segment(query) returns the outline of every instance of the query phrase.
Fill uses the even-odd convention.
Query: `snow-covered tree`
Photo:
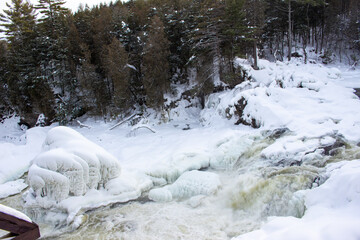
[[[12,4],[7,4],[9,9],[4,11],[5,14],[1,15],[2,26],[5,27],[5,31],[10,47],[8,59],[8,72],[6,77],[11,101],[16,110],[27,124],[31,126],[35,125],[38,115],[44,112],[48,122],[54,118],[54,100],[52,92],[47,82],[42,79],[39,75],[38,55],[36,49],[36,40],[37,36],[36,27],[36,17],[35,10],[30,3],[19,0],[12,0]]]

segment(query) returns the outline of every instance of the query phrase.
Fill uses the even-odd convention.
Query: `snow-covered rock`
[[[220,187],[221,183],[218,175],[214,173],[209,172],[205,172],[195,170],[184,173],[171,185],[156,189],[152,189],[149,193],[149,197],[151,200],[164,202],[169,201],[173,199],[181,199],[188,198],[199,195],[210,195],[216,192],[216,190]]]
[[[29,184],[34,193],[36,198],[45,198],[59,202],[70,196],[80,196],[85,194],[88,190],[101,188],[110,180],[120,176],[120,166],[117,159],[102,148],[94,143],[88,140],[79,133],[72,129],[65,127],[55,127],[49,131],[43,145],[43,152],[35,157],[29,170],[28,179]]]
[[[262,69],[257,71],[250,68],[244,62],[237,60],[238,64],[248,72],[250,79],[240,84],[231,90],[214,94],[209,97],[205,107],[201,114],[202,120],[205,125],[217,124],[216,117],[226,118],[237,124],[246,124],[267,129],[287,127],[292,131],[307,137],[317,137],[329,135],[336,133],[351,141],[360,141],[360,136],[356,133],[360,132],[360,112],[353,110],[360,108],[360,102],[354,94],[353,89],[344,87],[338,84],[341,78],[338,68],[326,68],[316,65],[300,65],[272,63],[262,60]]]

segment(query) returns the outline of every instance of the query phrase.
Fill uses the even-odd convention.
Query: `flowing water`
[[[62,220],[67,216],[63,213],[59,212],[52,214],[47,214],[46,218],[41,220],[40,215],[45,214],[35,210],[26,213],[33,217],[39,219],[38,223],[41,229],[42,239],[100,239],[215,239],[228,239],[259,228],[268,216],[290,216],[301,217],[305,211],[303,194],[297,191],[311,188],[324,181],[321,177],[322,168],[309,164],[300,166],[296,165],[290,166],[275,164],[260,157],[260,151],[272,142],[262,139],[257,141],[242,154],[233,165],[233,167],[225,170],[211,170],[219,175],[223,186],[213,196],[196,196],[189,199],[167,202],[154,202],[149,200],[146,192],[138,200],[99,208],[80,213],[71,225],[64,224]],[[7,205],[24,212],[22,196],[18,195],[1,200],[0,203]],[[351,155],[358,154],[358,147],[346,149],[343,153]],[[326,161],[335,161],[340,160],[342,156],[334,156]]]
[[[73,232],[62,234],[59,239],[160,239],[227,239],[258,228],[263,220],[268,216],[277,215],[289,215],[301,217],[304,211],[303,201],[301,197],[294,197],[292,193],[298,190],[309,188],[317,174],[316,169],[298,169],[302,167],[291,167],[287,169],[269,169],[259,174],[250,173],[239,175],[234,172],[220,172],[223,187],[213,196],[198,196],[185,200],[162,203],[147,201],[145,196],[139,201],[135,201],[124,204],[117,204],[83,213],[78,219],[81,223],[78,229]],[[54,239],[53,235],[47,239]]]

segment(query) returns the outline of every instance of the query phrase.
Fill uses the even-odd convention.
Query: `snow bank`
[[[238,240],[256,239],[259,240],[305,239],[314,240],[333,240],[342,239],[355,240],[360,239],[360,218],[359,214],[360,210],[360,160],[356,160],[349,162],[343,162],[332,164],[327,167],[327,173],[330,177],[326,182],[319,187],[309,190],[298,192],[305,196],[305,204],[307,209],[303,218],[285,217],[278,217],[270,218],[268,222],[259,230],[245,234],[233,239]]]
[[[200,114],[205,125],[215,124],[218,117],[230,119],[233,123],[250,125],[267,129],[287,127],[292,131],[307,137],[328,135],[335,132],[342,135],[350,141],[360,141],[360,111],[353,111],[360,108],[360,100],[353,94],[353,89],[344,87],[338,84],[341,76],[337,68],[326,68],[320,65],[301,65],[278,63],[272,63],[262,60],[260,64],[261,69],[257,71],[253,70],[243,61],[238,59],[237,64],[247,71],[251,79],[240,84],[233,89],[228,91],[211,95],[207,101],[205,110]]]
[[[162,188],[152,189],[149,193],[149,197],[151,200],[164,202],[169,201],[173,199],[181,199],[188,198],[199,195],[210,195],[216,192],[216,190],[220,187],[221,183],[218,175],[214,173],[209,172],[205,172],[195,170],[183,173],[172,185],[166,186]]]

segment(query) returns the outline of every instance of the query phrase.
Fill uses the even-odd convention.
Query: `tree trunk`
[[[288,0],[288,59],[290,62],[291,58],[292,41],[292,32],[291,25],[292,27],[291,22],[291,0]]]
[[[254,63],[253,67],[255,70],[259,70],[258,63],[257,48],[257,42],[255,38],[253,46],[253,53]]]

